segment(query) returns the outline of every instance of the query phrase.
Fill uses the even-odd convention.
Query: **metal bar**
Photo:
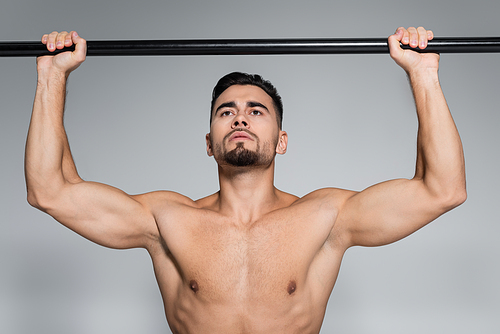
[[[252,55],[293,54],[380,54],[389,52],[386,38],[352,39],[342,38],[344,39],[240,39],[202,40],[113,40],[87,41],[87,56],[167,56],[172,55],[176,56],[199,55]],[[453,37],[451,38],[436,38],[430,41],[426,50],[414,49],[420,52],[449,53],[500,53],[500,37],[475,37],[469,38]],[[38,41],[32,42],[14,41],[12,42],[0,42],[0,57],[25,57],[49,55],[71,50],[74,48],[61,49],[53,53],[47,51],[45,45]]]

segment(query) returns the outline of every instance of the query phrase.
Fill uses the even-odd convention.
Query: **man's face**
[[[209,133],[206,137],[207,145],[207,152],[209,156],[213,155],[219,165],[228,165],[241,167],[246,166],[267,166],[271,164],[276,153],[282,154],[286,153],[287,137],[286,132],[279,130],[276,115],[272,98],[259,87],[251,85],[233,85],[224,91],[215,102],[212,112],[212,121]]]

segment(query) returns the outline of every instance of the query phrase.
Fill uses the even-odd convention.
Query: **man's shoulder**
[[[323,188],[313,191],[309,193],[297,200],[296,204],[311,202],[327,202],[333,204],[346,202],[345,201],[349,198],[356,194],[358,192],[339,188],[328,187],[330,188]]]
[[[304,203],[311,202],[323,201],[336,202],[341,202],[357,193],[357,192],[349,190],[337,188],[329,187],[331,188],[323,188],[315,190],[301,197],[279,190],[279,196],[284,207],[292,206],[297,205]]]
[[[279,212],[292,212],[299,213],[310,212],[308,213],[317,212],[324,212],[325,210],[328,212],[334,213],[339,211],[348,198],[349,198],[358,192],[337,188],[323,188],[311,192],[301,197],[296,196],[288,193],[282,192],[281,196],[283,199],[279,208]]]
[[[220,197],[218,192],[215,193],[196,200],[193,202],[196,208],[207,209],[214,208],[214,206],[216,206],[218,201]]]
[[[170,207],[170,208],[178,206],[176,207],[196,208],[197,206],[196,202],[186,196],[176,192],[163,190],[159,190],[137,195],[133,195],[132,198],[155,211],[161,208]]]

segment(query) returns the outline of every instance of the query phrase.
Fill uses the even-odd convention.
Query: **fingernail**
[[[54,44],[53,43],[49,43],[48,47],[49,49],[53,49],[54,48]]]

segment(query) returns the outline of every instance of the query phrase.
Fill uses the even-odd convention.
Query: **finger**
[[[402,38],[401,43],[405,45],[408,45],[410,40],[410,35],[408,30],[404,28],[402,28],[403,34]]]
[[[409,43],[410,47],[414,48],[418,46],[418,34],[417,29],[413,27],[410,27],[406,30],[408,30],[409,36]]]
[[[41,41],[43,44],[47,44],[48,34],[44,34],[42,37]]]
[[[72,34],[74,32],[70,32],[72,33],[68,33],[65,37],[64,44],[65,47],[69,47],[74,44],[73,43]]]
[[[57,49],[61,49],[65,47],[64,46],[65,39],[68,33],[66,32],[68,31],[63,31],[58,34],[56,38],[56,47]]]
[[[55,43],[58,33],[57,31],[54,31],[47,36],[47,40],[46,45],[47,45],[47,49],[52,52],[53,50],[54,52],[56,48]]]
[[[434,34],[433,31],[429,30],[427,30],[427,32],[428,40],[432,40],[434,38]]]
[[[417,27],[418,39],[418,44],[420,49],[425,49],[427,46],[428,37],[427,32],[423,27],[419,27],[418,29]]]

